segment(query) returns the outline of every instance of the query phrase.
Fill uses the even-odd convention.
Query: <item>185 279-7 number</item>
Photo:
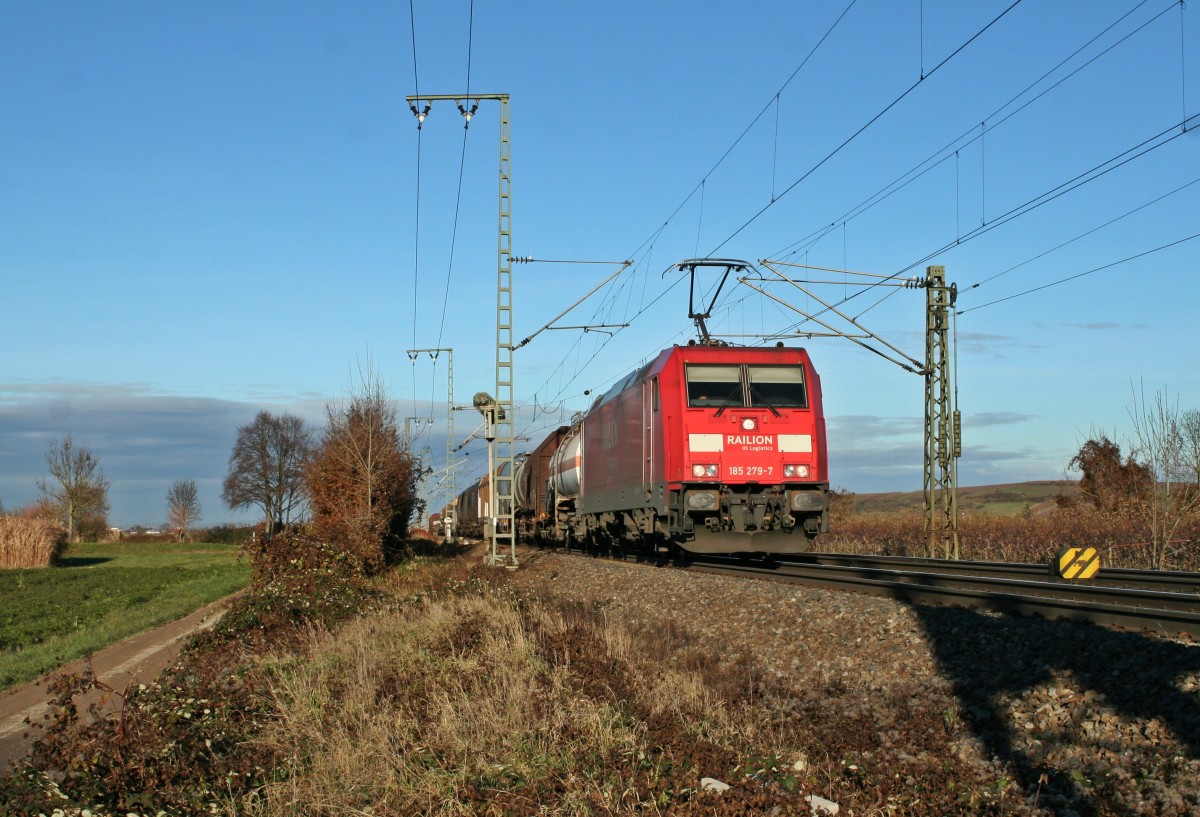
[[[743,466],[731,465],[728,469],[728,477],[769,477],[773,475],[773,466]]]

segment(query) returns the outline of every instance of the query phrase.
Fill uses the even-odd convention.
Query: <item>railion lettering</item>
[[[726,440],[726,444],[731,446],[736,445],[774,446],[774,435],[727,435]]]

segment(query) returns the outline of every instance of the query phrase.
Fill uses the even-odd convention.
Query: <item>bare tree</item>
[[[1200,410],[1190,409],[1183,413],[1180,422],[1180,430],[1183,446],[1183,467],[1190,472],[1192,483],[1200,485]]]
[[[1143,512],[1149,530],[1151,550],[1151,567],[1163,570],[1167,564],[1167,554],[1173,538],[1180,527],[1200,509],[1200,492],[1196,483],[1197,471],[1194,463],[1188,456],[1187,433],[1176,402],[1171,402],[1166,391],[1156,392],[1152,403],[1147,401],[1144,392],[1134,389],[1133,407],[1129,412],[1132,423],[1134,452],[1150,470],[1154,481]]]
[[[183,541],[189,527],[201,517],[201,507],[195,482],[190,480],[177,480],[167,492],[168,518],[168,524],[177,531],[178,541]]]
[[[306,470],[314,519],[319,534],[356,552],[370,570],[403,549],[410,514],[413,508],[415,469],[411,458],[402,444],[393,403],[375,376],[368,374],[363,376],[355,394],[345,404],[332,404],[327,407],[327,429]]]
[[[89,448],[74,445],[72,436],[69,432],[58,443],[51,443],[46,459],[50,472],[50,479],[39,478],[36,484],[46,501],[54,508],[67,529],[69,542],[78,542],[78,522],[85,517],[104,517],[109,510],[108,491],[111,481],[104,476],[97,459]]]
[[[276,529],[302,516],[307,499],[304,470],[311,446],[311,434],[301,418],[291,414],[275,415],[261,410],[253,422],[240,428],[229,462],[229,473],[225,480],[222,497],[231,509],[256,506],[262,509],[266,520],[268,535]]]

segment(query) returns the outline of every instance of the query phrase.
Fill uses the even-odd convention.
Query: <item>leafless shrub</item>
[[[1191,436],[1200,431],[1195,416],[1181,415],[1177,400],[1172,401],[1165,390],[1156,393],[1152,402],[1135,389],[1131,417],[1133,446],[1151,479],[1148,490],[1139,510],[1148,534],[1150,549],[1148,566],[1154,569],[1166,569],[1181,529],[1195,523],[1200,509],[1200,486],[1196,481],[1200,471],[1200,464],[1193,457],[1200,449],[1200,441]]]
[[[414,469],[412,459],[401,443],[394,405],[377,378],[367,374],[355,393],[346,403],[327,406],[327,427],[305,470],[305,474],[314,522],[318,535],[355,553],[369,570],[375,570],[403,550],[408,521],[415,500]]]

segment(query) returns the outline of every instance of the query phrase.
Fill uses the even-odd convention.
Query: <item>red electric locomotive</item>
[[[792,553],[807,550],[809,539],[828,529],[828,474],[825,427],[819,378],[805,349],[779,346],[772,348],[690,345],[670,347],[597,399],[582,421],[563,438],[551,460],[547,512],[553,516],[552,537],[559,542],[577,541],[600,547],[678,547],[694,553]]]

